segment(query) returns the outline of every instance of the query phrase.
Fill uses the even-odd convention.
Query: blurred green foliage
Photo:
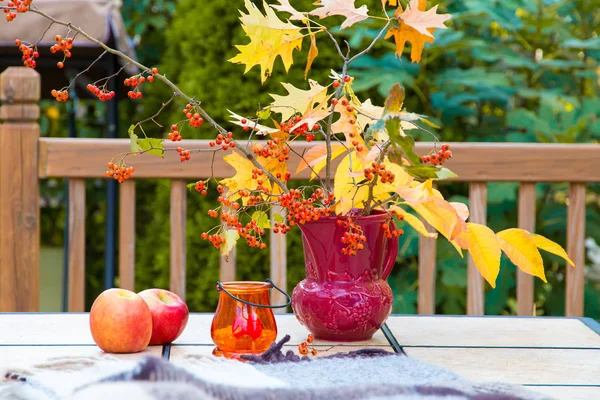
[[[600,100],[598,93],[600,58],[599,17],[600,0],[514,0],[492,1],[466,0],[435,1],[442,11],[454,14],[447,30],[435,30],[436,43],[427,45],[420,65],[395,57],[393,41],[383,42],[353,64],[351,74],[357,78],[354,86],[362,99],[369,97],[380,104],[392,85],[399,80],[407,89],[406,108],[430,116],[442,127],[435,133],[444,141],[543,142],[559,143],[596,142],[600,139]],[[267,93],[283,93],[279,80],[307,86],[302,73],[308,46],[293,57],[296,63],[285,77],[281,63],[277,61],[274,76],[261,86],[257,68],[243,76],[243,67],[226,62],[236,53],[234,44],[246,43],[238,19],[243,0],[199,2],[191,0],[124,0],[123,12],[130,34],[137,40],[138,57],[148,65],[156,65],[186,92],[201,98],[204,108],[219,121],[227,120],[227,109],[248,115],[271,101]],[[137,183],[136,289],[152,286],[169,287],[169,181],[141,181]],[[206,242],[199,235],[214,225],[205,213],[217,203],[212,193],[206,199],[192,191],[188,195],[187,250],[187,300],[192,311],[214,311],[217,297],[214,288],[219,269],[219,254]],[[439,240],[436,291],[436,313],[464,314],[466,310],[466,263],[445,240]],[[394,313],[415,313],[418,287],[417,273],[418,235],[406,226],[395,270],[389,280],[396,296]],[[536,231],[563,245],[565,240],[567,184],[537,184]],[[564,264],[552,256],[546,257],[547,285],[537,279],[535,298],[538,315],[564,315]],[[488,187],[488,222],[495,231],[517,224],[518,183],[491,183]],[[101,289],[103,205],[90,207],[88,235],[88,306]],[[486,314],[515,314],[516,268],[504,257],[496,290],[486,290]],[[164,86],[156,83],[147,89],[142,103],[123,102],[121,106],[122,127],[151,115],[171,96]],[[269,275],[268,250],[258,251],[239,244],[237,279],[262,280]],[[339,61],[330,43],[324,38],[319,43],[319,54],[308,77],[326,83],[330,68],[339,69]],[[299,232],[293,229],[288,235],[288,291],[304,276]],[[586,235],[600,241],[600,185],[589,185]],[[348,41],[353,49],[363,48],[379,32],[380,24],[335,33]],[[587,280],[585,315],[600,319],[600,282]],[[449,200],[468,202],[468,184],[442,184],[440,189]],[[180,101],[159,117],[164,126],[181,119]],[[215,134],[206,126],[181,132],[185,138],[211,138]],[[53,242],[61,242],[60,216],[47,227]],[[147,134],[156,137],[166,135],[166,129],[148,125]],[[356,1],[374,10],[381,7],[381,0]],[[309,9],[312,0],[292,1],[298,9]],[[100,114],[102,105],[88,105],[91,116]],[[94,120],[80,123],[95,126]]]

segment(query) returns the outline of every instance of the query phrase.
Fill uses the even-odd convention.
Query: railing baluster
[[[185,300],[186,290],[186,225],[187,195],[186,180],[174,179],[171,183],[170,210],[170,290],[178,295]]]
[[[135,290],[135,217],[136,207],[135,203],[136,197],[135,184],[135,180],[128,180],[120,184],[119,211],[119,284],[121,288],[133,291]]]
[[[69,193],[68,220],[68,311],[73,312],[81,312],[85,311],[85,232],[86,200],[85,179],[70,179],[68,187]]]
[[[535,183],[525,182],[521,182],[519,191],[518,222],[520,228],[528,231],[534,233],[535,229],[536,205]],[[534,281],[533,276],[529,275],[518,269],[517,272],[517,311],[518,315],[529,316],[534,315],[533,305],[534,303]]]
[[[584,276],[585,254],[585,223],[586,207],[585,203],[586,191],[586,187],[584,183],[570,183],[569,188],[567,227],[567,252],[569,256],[575,264],[576,267],[566,266],[566,292],[565,315],[579,317],[583,316],[584,306]]]
[[[271,230],[270,237],[270,278],[277,286],[284,290],[287,290],[287,254],[286,239],[287,235],[279,233],[273,233]],[[272,290],[270,300],[272,305],[281,304],[286,300],[284,296],[276,290]],[[284,209],[278,206],[274,206],[271,210],[270,219],[274,222],[274,215],[278,214],[284,218],[286,215]],[[287,312],[287,308],[274,309],[274,313],[283,313]]]
[[[418,245],[419,251],[419,273],[418,278],[419,282],[418,291],[418,314],[435,314],[435,294],[436,272],[436,239],[428,238],[420,236]],[[435,231],[424,221],[423,221],[429,232]]]
[[[467,265],[467,315],[483,315],[485,310],[484,305],[484,282],[483,278],[475,266],[470,254],[469,253]],[[470,213],[469,221],[480,224],[486,224],[487,214],[487,182],[475,182],[470,185],[469,197]]]

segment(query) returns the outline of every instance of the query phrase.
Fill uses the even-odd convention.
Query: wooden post
[[[38,170],[38,143],[40,132],[39,126],[36,121],[40,113],[37,102],[40,98],[40,76],[35,70],[25,67],[8,67],[0,76],[0,100],[3,104],[0,108],[0,118],[3,122],[0,126],[0,312],[18,312],[39,311],[39,275],[40,225]]]

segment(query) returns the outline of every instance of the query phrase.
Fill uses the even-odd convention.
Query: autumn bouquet
[[[140,69],[139,73],[125,78],[129,98],[136,100],[142,98],[142,88],[157,79],[172,89],[173,95],[152,118],[130,125],[131,152],[115,157],[108,165],[107,176],[122,182],[134,173],[134,167],[127,164],[131,155],[147,153],[163,156],[166,151],[178,151],[182,163],[198,153],[220,154],[237,171],[234,176],[220,181],[210,178],[189,185],[204,196],[211,190],[219,191],[219,206],[209,211],[209,216],[216,219],[214,229],[201,235],[226,256],[241,238],[251,247],[266,248],[263,239],[268,228],[274,234],[284,234],[295,226],[306,227],[324,220],[333,220],[339,235],[333,235],[341,244],[333,256],[328,250],[327,268],[335,269],[337,264],[356,258],[365,250],[382,252],[377,243],[394,239],[403,233],[401,227],[404,222],[426,237],[435,238],[439,233],[430,233],[423,224],[424,220],[449,241],[461,255],[466,250],[485,279],[494,287],[499,270],[502,250],[521,270],[545,280],[543,264],[538,248],[557,254],[571,263],[563,249],[556,243],[521,229],[509,229],[496,233],[484,225],[468,222],[469,211],[466,205],[446,201],[433,183],[457,176],[443,164],[453,156],[449,145],[439,143],[433,131],[437,127],[424,116],[411,112],[403,107],[405,92],[399,84],[394,85],[383,105],[376,105],[369,99],[361,99],[353,90],[355,78],[348,74],[349,65],[372,49],[378,42],[391,39],[395,42],[397,57],[402,56],[406,41],[411,43],[410,59],[419,63],[425,44],[433,42],[435,29],[444,29],[451,15],[438,13],[438,5],[427,8],[427,0],[383,0],[380,7],[357,6],[353,0],[319,0],[311,10],[297,10],[286,0],[260,7],[247,0],[239,18],[249,42],[236,46],[240,53],[228,61],[245,65],[245,72],[258,65],[263,83],[277,70],[276,61],[280,57],[286,73],[293,64],[295,52],[308,42],[309,49],[304,72],[309,87],[301,88],[282,82],[286,95],[272,94],[273,102],[252,115],[242,116],[231,110],[231,129],[226,129],[207,114],[196,97],[188,95],[155,68],[147,67],[98,41],[70,22],[59,21],[40,10],[30,1],[0,1],[9,21],[17,18],[17,13],[34,12],[67,29],[65,37],[58,35],[51,51],[60,55],[59,69],[70,59],[79,34]],[[180,142],[184,126],[199,128],[207,122],[217,133],[206,149],[163,148],[164,141]],[[173,123],[164,138],[147,138],[143,132],[143,123],[155,120],[164,107],[179,100],[184,118]],[[380,25],[378,32],[364,49],[355,50],[334,36],[332,28],[343,30],[365,22]],[[332,69],[329,81],[320,83],[308,78],[313,60],[319,55],[318,44],[335,46],[340,63]],[[413,133],[422,130],[433,137],[433,145],[428,154],[415,154]],[[26,66],[35,67],[37,44],[16,40]],[[108,101],[115,95],[105,88],[111,76],[87,88],[102,101]],[[362,299],[362,303],[341,307],[366,320],[375,307]],[[376,215],[380,219],[375,239],[371,243],[361,219]],[[293,175],[310,170],[311,179],[308,185],[292,189],[287,184]],[[68,88],[53,90],[53,96],[60,101],[68,100]],[[355,277],[359,281],[378,275],[367,268]],[[343,324],[339,322],[326,327],[330,332],[340,332]],[[319,272],[307,270],[307,276],[321,279]],[[339,26],[325,26],[327,21],[341,21]],[[325,316],[335,322],[337,317],[331,314]],[[357,271],[344,271],[346,278]],[[390,288],[381,286],[378,290],[387,292]]]

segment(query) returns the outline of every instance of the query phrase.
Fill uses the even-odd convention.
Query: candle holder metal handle
[[[287,303],[280,305],[267,305],[250,302],[239,298],[232,294],[224,288],[221,282],[217,280],[217,285],[222,291],[235,300],[244,304],[261,308],[266,308],[270,309],[283,308],[289,307],[292,301],[291,296],[282,289],[277,286],[271,279],[266,279],[265,282],[269,283],[272,287],[281,293],[287,298]]]

